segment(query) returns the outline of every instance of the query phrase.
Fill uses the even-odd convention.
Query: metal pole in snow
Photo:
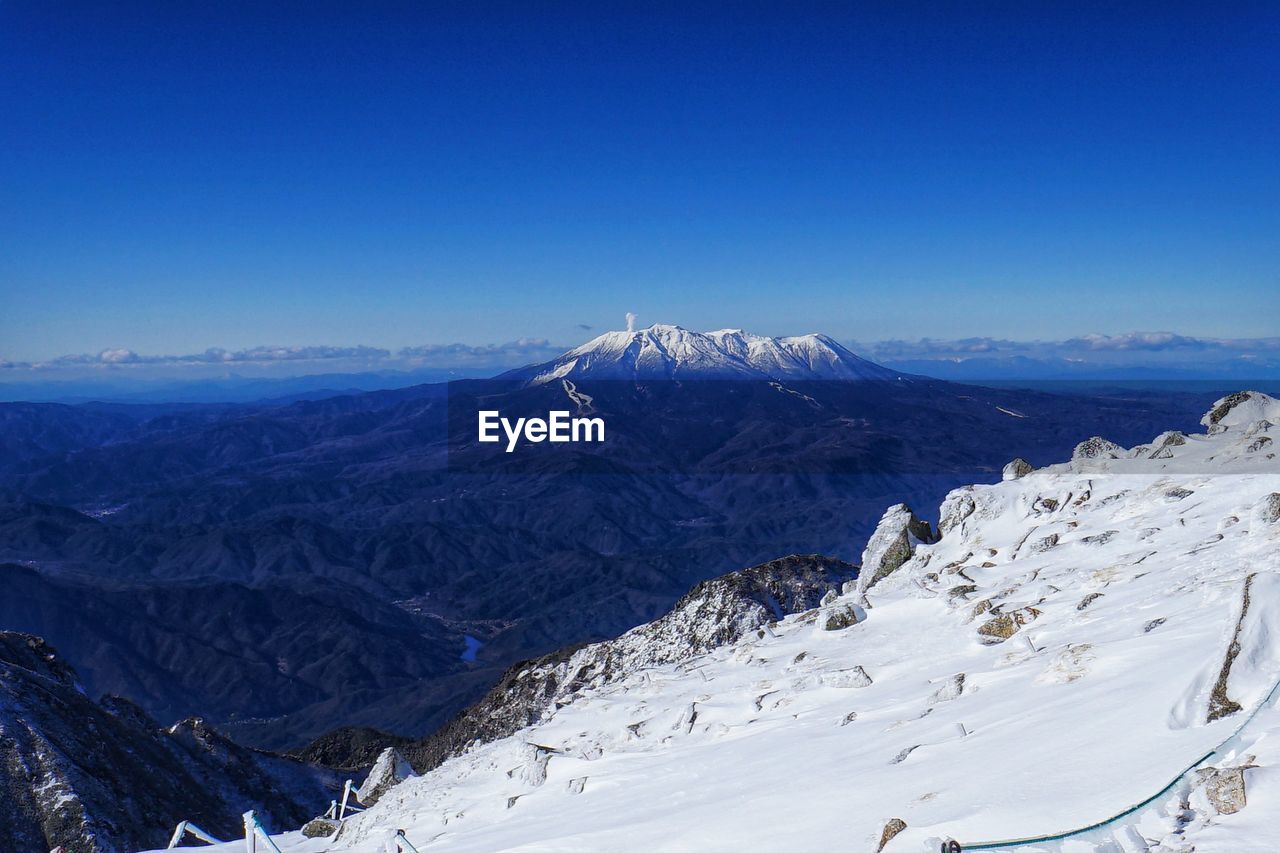
[[[352,787],[352,779],[347,779],[344,785],[343,794],[340,808],[338,812],[338,821],[344,820]]]
[[[243,813],[245,832],[245,843],[247,853],[257,853],[259,840],[264,845],[264,849],[270,853],[282,853],[278,847],[268,834],[257,818],[254,810]]]
[[[393,831],[389,831],[384,844],[384,849],[385,853],[420,853],[417,849],[407,838],[403,829],[398,829]]]

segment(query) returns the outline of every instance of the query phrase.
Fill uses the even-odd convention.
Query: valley
[[[967,386],[887,371],[818,339],[788,339],[774,351],[768,338],[656,328],[635,333],[636,349],[618,348],[614,336],[518,375],[275,405],[177,409],[20,404],[6,415],[9,453],[0,472],[0,557],[30,598],[8,597],[0,627],[34,632],[64,650],[92,693],[125,694],[162,720],[200,713],[246,744],[291,750],[339,725],[362,725],[413,738],[426,735],[494,683],[507,665],[570,644],[605,639],[659,615],[697,581],[788,554],[819,552],[854,561],[886,502],[931,506],[956,485],[996,476],[1011,453],[1040,464],[1068,452],[1083,430],[1130,444],[1160,429],[1192,425],[1206,403],[1202,394],[1069,395]],[[516,454],[476,440],[477,410],[500,408],[508,417],[536,416],[568,405],[610,424],[604,443],[524,444]],[[743,378],[744,363],[760,374],[781,363],[777,379]],[[207,656],[226,677],[202,678]],[[428,608],[396,606],[406,599],[430,601]],[[242,695],[219,686],[244,684]]]

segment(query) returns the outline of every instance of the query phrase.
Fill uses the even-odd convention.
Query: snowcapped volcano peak
[[[607,332],[547,363],[519,372],[537,383],[562,378],[633,379],[770,379],[889,380],[901,375],[859,357],[826,335],[818,334],[784,337],[757,336],[735,328],[699,333],[676,325],[656,324],[644,329]]]

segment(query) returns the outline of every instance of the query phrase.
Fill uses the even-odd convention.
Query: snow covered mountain
[[[397,747],[420,771],[434,768],[447,759],[464,752],[478,741],[489,741],[512,734],[539,719],[549,708],[574,699],[584,689],[601,687],[648,668],[681,662],[735,641],[786,615],[815,608],[829,591],[856,576],[856,567],[840,560],[818,555],[792,555],[695,584],[663,617],[637,627],[612,640],[564,649],[512,666],[484,697],[437,731],[415,743],[405,744],[389,740],[384,745]]]
[[[557,696],[533,724],[451,758],[429,773],[399,783],[330,839],[277,836],[285,853],[327,850],[381,851],[389,834],[401,828],[417,849],[464,851],[527,850],[590,851],[751,849],[937,851],[939,839],[957,838],[965,850],[1084,851],[1272,851],[1280,788],[1280,461],[1276,457],[1280,401],[1249,391],[1220,400],[1204,418],[1205,434],[1166,433],[1129,450],[1098,437],[1082,442],[1070,461],[1038,470],[1012,462],[1002,483],[964,487],[946,496],[936,533],[901,505],[887,512],[865,555],[860,580],[829,591],[816,608],[793,613],[692,658],[659,661]]]
[[[507,378],[525,378],[537,384],[558,379],[634,379],[881,380],[894,380],[903,375],[861,358],[827,336],[819,334],[785,337],[766,337],[730,329],[708,332],[694,332],[675,325],[655,325],[635,331],[611,331],[571,350],[552,361],[506,374]]]

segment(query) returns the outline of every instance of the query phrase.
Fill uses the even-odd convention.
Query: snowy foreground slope
[[[937,839],[954,838],[971,850],[985,842],[1054,835],[1123,816],[1085,834],[1005,848],[1047,851],[1275,851],[1280,833],[1280,712],[1273,689],[1280,674],[1280,488],[1280,403],[1257,393],[1228,397],[1206,417],[1204,435],[1167,434],[1129,451],[1095,438],[1081,444],[1072,461],[1035,471],[1011,464],[1003,483],[958,489],[942,505],[939,540],[901,508],[890,509],[864,560],[862,580],[810,610],[691,660],[632,673],[624,679],[583,691],[533,725],[393,787],[331,839],[277,836],[283,851],[382,850],[388,832],[401,827],[417,849],[463,851],[843,850],[890,851],[938,850]]]

